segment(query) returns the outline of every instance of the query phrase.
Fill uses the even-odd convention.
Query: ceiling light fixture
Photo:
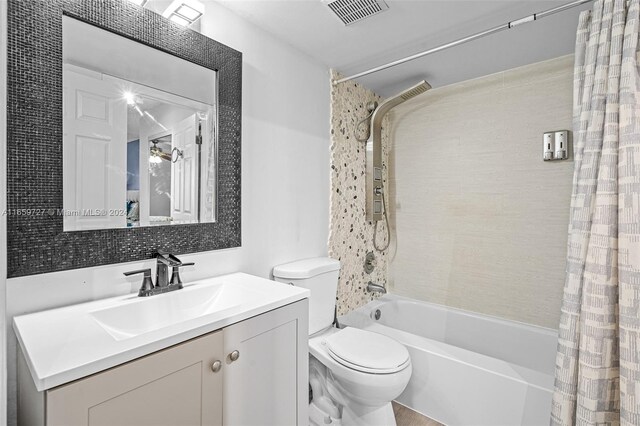
[[[163,13],[163,17],[167,18],[180,25],[187,26],[192,24],[200,18],[204,13],[204,5],[197,0],[174,0]]]

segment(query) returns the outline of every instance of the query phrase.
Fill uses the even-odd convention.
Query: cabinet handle
[[[222,364],[220,360],[215,360],[217,361],[213,362],[211,366],[211,370],[215,373],[219,372],[222,366]]]
[[[238,350],[235,350],[229,354],[229,358],[232,362],[237,361],[240,355]]]

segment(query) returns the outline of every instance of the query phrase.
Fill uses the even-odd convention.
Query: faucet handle
[[[138,274],[143,273],[143,281],[138,293],[138,296],[141,297],[150,296],[153,289],[154,289],[154,285],[151,276],[151,268],[137,270],[125,272],[124,273],[125,276],[129,276]]]
[[[190,262],[188,263],[182,263],[179,265],[174,265],[172,269],[172,276],[170,281],[170,285],[176,285],[179,287],[177,288],[182,288],[182,281],[180,277],[179,272],[180,267],[188,266],[192,266],[196,264],[194,262]]]

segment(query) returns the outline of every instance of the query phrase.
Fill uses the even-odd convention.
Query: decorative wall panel
[[[374,225],[365,218],[365,172],[366,168],[365,143],[357,141],[355,135],[357,131],[360,138],[367,135],[367,128],[365,124],[356,129],[358,122],[367,116],[367,104],[371,101],[381,101],[379,96],[359,84],[352,82],[347,82],[332,87],[331,96],[331,185],[329,255],[341,261],[341,270],[338,291],[338,315],[344,314],[372,300],[376,296],[366,290],[367,282],[372,281],[378,284],[386,284],[388,249],[381,253],[376,251],[373,246]],[[376,257],[375,269],[370,275],[364,272],[365,255],[369,252],[374,252]],[[383,246],[386,239],[385,222],[378,222],[377,246]],[[383,123],[383,159],[387,158],[388,116]],[[387,161],[384,160],[383,181],[387,183]],[[339,78],[336,73],[332,71],[332,78]]]

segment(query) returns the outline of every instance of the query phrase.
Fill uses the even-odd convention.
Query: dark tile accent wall
[[[7,178],[8,278],[151,258],[155,250],[162,249],[179,254],[241,246],[240,184],[241,172],[241,110],[242,54],[201,34],[177,25],[150,11],[137,6],[127,0],[10,0],[8,6],[8,33]],[[62,14],[73,17],[219,72],[218,211],[216,223],[69,232],[63,232],[63,217],[56,212],[63,208],[62,185]]]

